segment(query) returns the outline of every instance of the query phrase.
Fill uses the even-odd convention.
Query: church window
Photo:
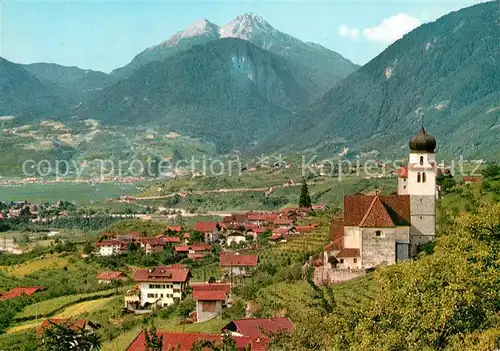
[[[422,173],[418,172],[417,177],[417,183],[420,183],[421,181],[421,174]]]
[[[424,157],[422,156],[420,156],[420,165],[423,165],[424,159]]]
[[[422,182],[425,183],[426,181],[426,174],[424,171],[422,174]]]
[[[383,234],[382,233],[381,231],[376,231],[376,236],[379,237]]]

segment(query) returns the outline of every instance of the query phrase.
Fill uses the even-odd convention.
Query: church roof
[[[412,152],[425,152],[434,153],[436,146],[436,141],[434,137],[427,133],[423,126],[422,127],[418,134],[413,137],[409,142],[409,147]]]
[[[388,195],[390,196],[356,194],[344,197],[344,226],[377,227],[409,226],[411,217],[410,214],[410,195]]]

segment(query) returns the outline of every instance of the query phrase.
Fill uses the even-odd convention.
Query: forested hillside
[[[417,131],[423,118],[428,131],[438,139],[438,151],[441,156],[495,157],[494,147],[498,145],[498,131],[500,127],[500,52],[498,48],[500,37],[500,7],[498,1],[473,6],[445,16],[433,23],[425,24],[406,35],[330,91],[321,99],[283,125],[279,132],[262,145],[262,150],[276,146],[288,149],[291,145],[296,149],[315,148],[321,152],[331,148],[338,153],[346,145],[353,151],[364,152],[375,150],[383,154],[402,154],[405,150],[406,140]]]

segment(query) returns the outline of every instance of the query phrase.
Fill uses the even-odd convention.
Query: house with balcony
[[[135,281],[137,284],[135,291],[129,291],[125,296],[125,308],[131,307],[135,309],[139,307],[150,307],[154,306],[165,307],[183,299],[188,286],[191,275],[189,268],[184,265],[176,264],[168,266],[159,266],[147,269],[138,269],[135,274]]]

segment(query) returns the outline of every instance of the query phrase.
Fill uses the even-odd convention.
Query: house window
[[[422,173],[418,172],[417,177],[417,183],[420,183],[421,181],[421,174]]]
[[[357,258],[353,258],[353,263],[357,263]]]
[[[403,189],[406,189],[406,185],[405,186],[404,184]]]
[[[422,156],[420,156],[420,165],[423,165],[424,159],[424,157]]]
[[[381,237],[382,233],[381,231],[376,231],[376,235],[377,237]]]
[[[154,298],[154,294],[148,293],[147,296],[147,298]]]
[[[426,181],[426,174],[427,173],[423,172],[422,177],[422,182],[425,183]]]
[[[344,262],[344,259],[340,259],[339,262],[341,264],[345,263]]]

